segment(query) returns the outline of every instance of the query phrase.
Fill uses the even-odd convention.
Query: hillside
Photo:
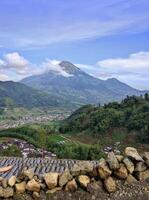
[[[70,117],[63,121],[57,122],[50,122],[34,124],[29,124],[14,128],[10,128],[5,130],[0,130],[0,137],[10,137],[25,140],[29,143],[41,148],[43,146],[48,151],[56,154],[58,158],[80,159],[83,160],[97,160],[107,152],[107,147],[121,151],[127,146],[133,146],[139,149],[144,149],[148,150],[149,148],[148,141],[149,143],[149,96],[146,94],[145,96],[135,97],[136,96],[128,97],[120,103],[115,102],[107,104],[103,106],[98,106],[87,105],[82,107],[73,113]],[[44,141],[45,136],[47,138],[45,142]]]
[[[20,83],[9,81],[4,82],[0,81],[0,107],[23,107],[27,108],[40,107],[46,107],[53,106],[55,107],[60,105],[60,104],[59,100],[55,97],[49,94],[47,94],[44,92],[42,92]]]
[[[142,91],[137,90],[121,82],[114,78],[106,80],[101,80],[94,77],[86,73],[77,67],[73,64],[67,61],[63,61],[54,67],[59,69],[59,73],[58,71],[50,70],[44,74],[28,77],[22,80],[21,82],[27,85],[37,89],[40,89],[49,93],[49,94],[53,94],[68,101],[77,105],[88,104],[98,104],[98,103],[102,104],[113,101],[119,101],[126,97],[126,95],[137,95],[144,94],[144,92]]]
[[[107,134],[109,134],[113,128],[122,128],[120,127],[126,128],[130,133],[130,131],[134,131],[138,132],[139,139],[143,142],[148,142],[149,140],[149,95],[146,93],[144,97],[140,96],[140,97],[131,96],[126,98],[120,103],[115,102],[107,104],[103,106],[95,107],[97,106],[87,105],[82,107],[75,112],[66,120],[62,126],[61,125],[60,131],[66,134],[66,133],[74,135],[76,134],[83,133],[84,137],[88,135],[95,138],[105,138]],[[116,137],[123,137],[123,135],[119,132]]]

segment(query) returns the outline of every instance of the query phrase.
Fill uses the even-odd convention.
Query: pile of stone
[[[118,180],[123,180],[127,184],[132,184],[139,181],[143,181],[149,178],[149,152],[145,152],[140,156],[136,149],[128,146],[125,150],[124,155],[115,155],[113,152],[109,152],[106,159],[101,158],[96,166],[88,161],[81,161],[74,165],[70,170],[66,169],[64,172],[60,173],[54,172],[50,172],[40,176],[35,175],[33,169],[24,169],[18,177],[13,176],[7,180],[3,178],[0,178],[0,197],[5,198],[13,197],[14,194],[20,194],[27,193],[31,194],[34,199],[40,199],[41,192],[47,194],[52,194],[56,192],[61,190],[73,192],[80,188],[90,193],[100,190],[101,188],[109,193],[115,192],[118,190],[117,183]]]

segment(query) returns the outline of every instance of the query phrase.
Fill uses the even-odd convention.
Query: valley
[[[127,97],[120,103],[116,102],[108,103],[103,106],[87,105],[80,108],[71,114],[71,112],[66,110],[57,110],[53,109],[53,112],[47,110],[47,115],[34,115],[30,118],[26,117],[22,119],[11,122],[10,124],[6,122],[7,125],[1,126],[0,137],[9,137],[24,140],[38,148],[44,147],[47,151],[51,152],[59,158],[86,160],[95,160],[105,156],[111,150],[119,154],[127,146],[134,146],[141,150],[145,149],[149,150],[148,140],[149,142],[149,129],[148,125],[149,119],[149,102],[148,93],[143,96],[137,97],[135,96]]]
[[[40,109],[42,108],[36,109],[32,109],[28,110],[24,108],[12,108],[10,109],[6,109],[2,112],[4,113],[0,115],[0,130],[18,127],[27,124],[41,123],[44,122],[62,120],[68,117],[71,113],[71,111],[69,111],[63,108],[48,108]]]

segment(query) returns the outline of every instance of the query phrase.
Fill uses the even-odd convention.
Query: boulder
[[[149,152],[144,152],[143,158],[147,166],[149,167]]]
[[[24,180],[23,182],[15,184],[15,189],[17,194],[21,194],[25,192],[26,188],[26,182]]]
[[[94,170],[90,173],[89,174],[90,177],[98,177],[98,173],[97,166],[94,166],[93,169]]]
[[[4,195],[4,188],[0,186],[0,197],[3,197]]]
[[[40,184],[36,181],[33,179],[27,182],[29,183],[26,184],[26,188],[28,191],[39,192],[40,190]]]
[[[130,174],[129,174],[127,178],[125,183],[131,184],[137,182],[136,178]]]
[[[32,196],[34,200],[35,199],[40,199],[40,194],[37,192],[33,192]]]
[[[1,183],[4,178],[0,176],[0,181]]]
[[[7,188],[8,184],[7,180],[4,178],[1,183],[3,188]]]
[[[147,168],[146,164],[143,162],[137,162],[135,166],[135,167],[134,171],[137,172],[141,172],[146,170]]]
[[[66,185],[65,190],[67,191],[71,191],[72,192],[76,191],[78,187],[76,182],[74,178],[73,180],[69,181]]]
[[[30,180],[34,177],[34,169],[32,168],[28,169],[24,169],[22,172],[22,175],[26,177]]]
[[[45,190],[46,186],[46,184],[44,183],[40,183],[40,186],[42,190]]]
[[[110,193],[115,192],[117,188],[116,189],[116,184],[113,178],[112,177],[108,177],[108,178],[104,180],[104,186],[108,193],[109,192]]]
[[[0,187],[0,197],[4,198],[8,198],[13,197],[14,193],[14,189],[11,187],[4,188]]]
[[[125,155],[133,160],[138,161],[142,161],[143,163],[143,159],[142,158],[137,151],[138,150],[132,147],[128,147],[126,148],[125,149]]]
[[[102,181],[99,180],[99,181],[92,182],[87,185],[87,191],[91,194],[95,194],[97,192],[102,191],[103,187]]]
[[[105,160],[106,159],[100,159],[98,166],[98,173],[101,179],[105,179],[112,174],[112,172],[109,168]]]
[[[141,181],[143,181],[149,178],[149,169],[147,169],[147,170],[142,172],[138,172],[135,174],[137,179]]]
[[[107,161],[111,170],[115,170],[119,168],[119,163],[114,153],[115,152],[109,152],[107,157]]]
[[[72,180],[73,177],[72,176],[69,171],[70,170],[65,170],[59,177],[59,186],[62,187],[65,185],[66,185],[67,182],[71,180]]]
[[[13,176],[9,178],[8,180],[8,184],[11,188],[12,187],[15,185],[16,181],[16,176]]]
[[[58,191],[62,190],[62,187],[56,187],[52,189],[47,191],[46,194],[53,194]]]
[[[83,175],[91,173],[93,170],[93,164],[91,162],[87,161],[81,161],[79,162],[72,167],[70,171],[71,175],[74,176]]]
[[[78,181],[81,187],[83,188],[87,188],[87,186],[90,182],[90,178],[88,176],[84,175],[81,175],[78,177]]]
[[[123,155],[116,155],[117,160],[120,162],[122,162],[122,161],[124,157]]]
[[[126,179],[128,175],[128,172],[124,164],[122,162],[120,165],[120,168],[116,171],[114,173],[115,176],[121,179]]]
[[[44,174],[44,178],[45,182],[48,187],[48,189],[52,189],[56,187],[58,185],[58,181],[59,173],[53,172],[48,173]]]
[[[134,170],[134,163],[127,157],[126,156],[123,160],[123,162],[125,165],[129,173],[132,174]]]

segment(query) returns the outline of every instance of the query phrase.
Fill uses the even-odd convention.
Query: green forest
[[[122,102],[118,103],[119,102],[114,102],[106,104],[103,106],[98,105],[100,106],[87,105],[82,107],[73,113],[69,118],[65,120],[60,129],[60,132],[64,133],[75,134],[82,132],[86,135],[87,134],[91,135],[93,137],[98,138],[105,135],[111,128],[125,127],[128,131],[132,131],[133,130],[139,132],[140,139],[145,142],[149,142],[149,94],[146,93],[144,96],[138,96],[140,97],[132,96],[127,96]]]

